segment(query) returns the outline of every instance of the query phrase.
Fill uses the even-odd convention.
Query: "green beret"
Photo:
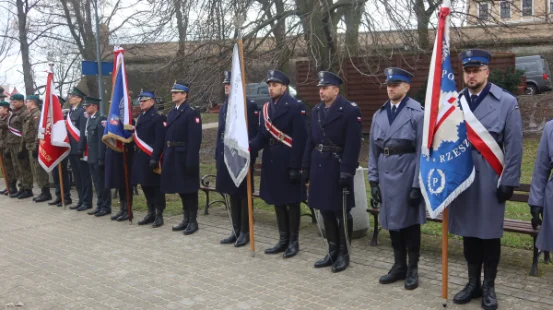
[[[11,100],[15,100],[24,101],[25,99],[23,95],[21,94],[15,94],[11,96],[10,99]]]
[[[37,102],[37,104],[39,103],[40,99],[39,95],[33,94],[29,95],[28,94],[26,99],[29,100],[33,100]]]
[[[9,102],[4,101],[0,101],[0,107],[5,107],[9,108],[10,104]]]

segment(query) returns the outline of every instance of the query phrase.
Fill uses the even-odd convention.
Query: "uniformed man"
[[[110,191],[105,189],[105,177],[104,164],[106,148],[104,143],[101,140],[104,130],[102,122],[106,120],[106,116],[99,114],[100,99],[86,96],[84,104],[88,117],[85,125],[84,136],[80,136],[79,149],[83,150],[88,148],[88,155],[86,159],[97,196],[96,209],[87,214],[98,216],[103,216],[111,213],[111,198]],[[83,211],[92,208],[91,204],[84,204],[76,210]]]
[[[24,102],[24,96],[20,94],[15,94],[11,96],[11,104],[14,110],[8,120],[8,127],[9,133],[6,141],[8,146],[9,153],[11,154],[12,160],[15,164],[17,179],[20,183],[19,191],[13,193],[9,196],[12,198],[28,198],[33,196],[32,190],[33,184],[32,172],[30,168],[30,163],[27,151],[24,147],[24,144],[22,136],[23,116],[26,109]]]
[[[418,288],[418,263],[420,254],[420,225],[424,223],[426,219],[424,206],[418,180],[418,168],[424,113],[420,103],[407,96],[413,75],[407,71],[399,68],[387,68],[385,71],[387,90],[389,100],[374,114],[370,134],[369,169],[368,178],[371,188],[371,204],[381,204],[380,221],[383,228],[389,230],[394,252],[394,263],[388,274],[381,277],[379,283],[387,284],[405,279],[404,288],[410,290]]]
[[[301,180],[300,172],[307,135],[306,109],[304,104],[299,102],[288,93],[289,78],[282,72],[275,70],[270,70],[267,75],[267,82],[271,100],[264,105],[260,121],[259,132],[255,138],[250,141],[250,149],[254,154],[263,148],[262,168],[260,190],[260,196],[268,205],[275,205],[275,210],[279,233],[279,242],[273,247],[265,250],[265,254],[274,254],[284,252],[283,257],[287,258],[295,256],[299,250],[300,203],[306,199],[305,187]]]
[[[70,209],[78,209],[85,205],[84,210],[92,208],[92,185],[91,176],[88,163],[83,159],[88,150],[86,148],[86,143],[79,144],[82,137],[86,129],[87,115],[82,104],[87,95],[75,86],[69,96],[68,101],[71,106],[66,119],[66,125],[70,142],[71,148],[69,156],[69,163],[70,163],[74,181],[78,196],[78,201],[76,205],[70,207]]]
[[[328,254],[322,259],[315,263],[315,268],[319,268],[332,266],[332,272],[339,272],[345,270],[349,265],[348,243],[351,237],[353,229],[353,220],[350,213],[351,208],[355,206],[353,182],[353,177],[358,166],[359,153],[361,148],[362,130],[360,109],[339,94],[339,87],[343,82],[340,77],[330,72],[320,71],[318,84],[321,103],[314,107],[311,114],[311,126],[302,164],[302,174],[305,182],[310,182],[309,191],[309,206],[320,210],[323,219],[328,246]],[[347,206],[343,205],[343,190],[347,190]],[[344,218],[344,207],[345,209],[346,218]]]
[[[138,100],[140,104],[141,112],[138,117],[136,123],[134,141],[136,146],[136,150],[133,161],[131,183],[134,185],[140,184],[145,195],[148,209],[148,214],[137,224],[142,225],[152,224],[154,228],[162,226],[164,222],[163,217],[163,212],[166,206],[165,194],[160,191],[160,162],[164,147],[165,135],[165,127],[166,117],[158,111],[155,105],[156,99],[154,90],[142,90],[138,96]],[[126,212],[123,208],[120,212]]]
[[[40,107],[42,102],[38,95],[27,95],[26,105],[27,111],[23,115],[22,133],[24,148],[27,152],[27,156],[29,159],[33,179],[38,185],[41,190],[41,194],[33,199],[36,202],[41,202],[48,201],[52,199],[49,186],[49,177],[47,173],[38,162],[38,149],[39,145],[38,134],[38,128],[40,121],[40,114],[41,116]]]
[[[234,243],[235,247],[240,247],[249,243],[249,217],[247,196],[247,180],[245,179],[239,187],[236,187],[228,172],[224,158],[224,137],[226,126],[226,118],[228,107],[228,102],[231,89],[231,71],[224,71],[224,81],[223,81],[226,98],[219,112],[219,122],[217,136],[217,144],[215,154],[217,172],[216,183],[216,191],[230,196],[232,229],[231,235],[219,241],[223,244],[229,244]],[[253,139],[257,134],[259,126],[259,114],[257,105],[254,101],[247,99],[248,131],[249,139]],[[257,154],[252,154],[250,163],[250,167],[254,167],[255,159]]]
[[[5,101],[7,97],[4,92],[4,90],[0,85],[0,152],[1,152],[5,170],[5,173],[9,183],[8,185],[11,194],[17,192],[16,185],[17,180],[16,179],[14,164],[13,164],[11,156],[8,149],[7,142],[9,132],[8,129],[8,121],[11,115],[10,106],[9,102]],[[0,194],[8,195],[8,189],[0,190]]]
[[[69,155],[63,159],[61,163],[62,167],[62,173],[64,193],[64,199],[65,205],[69,205],[73,203],[72,202],[70,191],[70,184],[69,173],[67,167],[68,167]],[[48,203],[48,205],[55,205],[59,207],[62,207],[61,191],[58,166],[56,166],[52,171],[52,176],[55,186],[55,193],[56,199]],[[66,101],[63,97],[59,97],[60,104],[62,108]],[[67,113],[64,113],[64,118],[67,118]]]
[[[541,224],[536,242],[536,247],[543,251],[553,252],[553,215],[552,211],[553,201],[553,179],[550,178],[552,168],[553,148],[553,119],[546,123],[540,142],[534,167],[528,203],[530,207],[530,212],[532,216],[532,224],[535,230]]]
[[[488,81],[490,71],[488,65],[492,55],[486,51],[473,49],[462,52],[459,56],[463,64],[463,77],[467,88],[461,91],[460,96],[464,96],[476,118],[495,140],[504,153],[503,171],[500,178],[486,157],[479,152],[476,146],[472,145],[472,156],[476,172],[474,182],[450,205],[449,218],[449,232],[463,237],[464,253],[468,266],[468,283],[462,291],[455,295],[453,301],[458,304],[468,303],[473,299],[482,296],[482,308],[487,309],[497,309],[498,305],[494,288],[500,256],[501,245],[500,240],[503,234],[505,203],[512,195],[514,189],[519,183],[522,154],[522,126],[520,110],[516,98],[507,91]],[[484,266],[484,279],[482,287],[480,281],[482,265]]]
[[[177,80],[171,89],[172,99],[175,104],[175,108],[171,109],[167,116],[165,143],[163,157],[160,189],[162,193],[178,193],[182,201],[184,215],[181,223],[172,227],[173,231],[182,231],[186,235],[192,234],[198,230],[197,216],[198,208],[198,192],[200,183],[200,165],[199,154],[202,137],[202,126],[200,113],[189,105],[187,101],[190,88],[189,84]]]

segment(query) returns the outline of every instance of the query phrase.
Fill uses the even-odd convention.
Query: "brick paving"
[[[258,218],[256,225],[256,255],[252,258],[248,249],[219,244],[219,239],[230,233],[227,213],[220,207],[212,208],[210,216],[199,216],[200,231],[190,237],[170,231],[170,227],[180,221],[180,216],[166,219],[166,225],[157,229],[113,222],[106,217],[96,218],[83,213],[35,203],[29,200],[23,201],[0,197],[0,208],[3,220],[0,226],[0,309],[316,309],[441,309],[440,258],[439,247],[426,237],[420,269],[421,286],[413,291],[405,291],[402,282],[386,286],[378,284],[378,278],[390,268],[392,256],[386,232],[381,235],[381,244],[376,247],[368,247],[368,238],[353,240],[353,263],[344,273],[332,274],[329,269],[313,269],[313,262],[324,255],[323,241],[317,235],[315,226],[308,224],[309,219],[305,218],[300,235],[301,252],[298,256],[285,260],[278,256],[267,256],[261,251],[276,242],[276,226],[272,218]],[[549,266],[540,265],[542,277],[528,277],[531,251],[504,249],[497,284],[500,309],[553,309],[553,269]],[[452,241],[452,257],[450,261],[450,298],[465,283],[465,269],[458,242]],[[450,302],[450,309],[480,309],[479,299],[465,306],[457,306]]]

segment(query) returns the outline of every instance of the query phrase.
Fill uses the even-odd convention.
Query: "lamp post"
[[[100,21],[98,13],[98,0],[93,3],[95,3],[95,8],[96,30],[96,52],[97,56],[98,76],[98,90],[99,94],[98,97],[101,101],[100,108],[100,114],[104,114],[104,105],[103,94],[102,71],[101,51],[100,44]]]

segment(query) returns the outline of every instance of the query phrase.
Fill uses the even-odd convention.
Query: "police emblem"
[[[271,77],[274,77],[274,70],[270,70],[269,73]]]
[[[472,50],[468,50],[467,52],[466,50],[466,56],[468,57],[472,57],[472,53],[473,54]]]

